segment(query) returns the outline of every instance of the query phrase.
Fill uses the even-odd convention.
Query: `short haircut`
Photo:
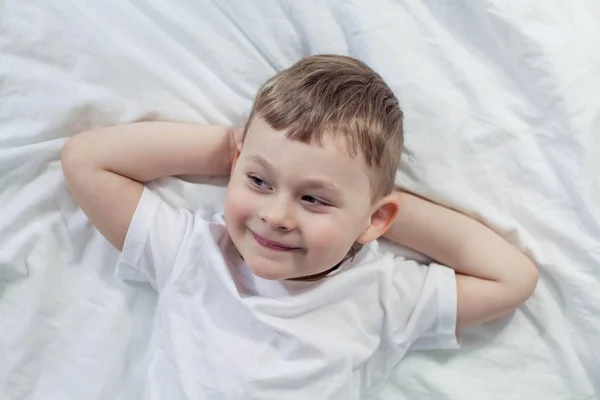
[[[371,173],[371,193],[374,200],[391,193],[394,188],[394,180],[403,147],[403,113],[393,92],[380,76],[363,62],[347,56],[335,55],[315,55],[303,59],[267,80],[259,90],[254,102],[244,133],[244,138],[253,117],[262,117],[274,130],[286,130],[286,137],[305,143],[322,145],[325,134],[344,139],[350,156],[362,155]]]

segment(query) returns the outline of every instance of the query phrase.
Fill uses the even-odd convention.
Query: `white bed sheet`
[[[162,119],[203,123],[238,124],[243,121],[258,85],[271,75],[306,55],[331,52],[357,56],[379,71],[398,94],[406,114],[406,153],[397,181],[406,188],[485,220],[532,256],[540,266],[541,280],[534,297],[510,317],[462,334],[462,350],[454,352],[413,353],[400,364],[378,399],[598,399],[600,388],[600,101],[600,5],[595,1],[396,1],[182,1],[5,0],[0,10],[0,399],[139,399],[148,363],[149,339],[153,328],[156,297],[147,286],[119,282],[114,276],[116,253],[88,222],[66,192],[58,160],[61,147],[67,137],[88,128],[147,119]],[[223,187],[166,179],[153,186],[169,200],[180,205],[218,207],[223,195]]]

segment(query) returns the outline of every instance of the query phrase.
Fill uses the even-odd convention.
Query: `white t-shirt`
[[[157,328],[153,338],[153,354],[144,394],[145,399],[262,400],[325,399],[358,399],[376,391],[408,349],[436,349],[457,347],[455,332],[457,299],[455,277],[453,269],[434,264],[426,266],[380,251],[376,242],[366,245],[334,275],[318,282],[270,281],[253,276],[229,239],[221,214],[207,219],[202,214],[174,208],[145,188],[128,231],[118,267],[118,275],[125,279],[148,281],[159,293]]]

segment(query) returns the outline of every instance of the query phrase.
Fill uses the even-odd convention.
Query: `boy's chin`
[[[259,259],[254,258],[246,261],[247,265],[250,270],[254,275],[263,279],[268,280],[278,281],[288,279],[291,277],[289,273],[286,275],[286,268],[282,265],[269,260],[260,259],[258,256]]]

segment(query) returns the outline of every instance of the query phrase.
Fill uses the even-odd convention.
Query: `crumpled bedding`
[[[157,0],[102,2],[87,0],[25,1],[5,0],[0,6],[0,399],[140,399],[152,345],[156,298],[149,286],[119,281],[114,275],[117,252],[94,230],[67,193],[60,167],[60,150],[67,137],[88,128],[145,120],[165,120],[238,125],[244,122],[256,90],[265,79],[304,56],[319,53],[340,53],[360,58],[381,73],[399,97],[405,112],[406,150],[396,181],[402,187],[483,220],[525,251],[538,263],[542,275],[535,295],[515,313],[494,323],[461,332],[462,349],[455,352],[415,352],[402,361],[377,399],[597,399],[600,395],[600,166],[600,4],[592,0],[535,2],[531,0],[446,1],[241,1],[165,2]],[[152,188],[175,205],[218,208],[224,193],[223,182],[168,179],[153,183]]]

